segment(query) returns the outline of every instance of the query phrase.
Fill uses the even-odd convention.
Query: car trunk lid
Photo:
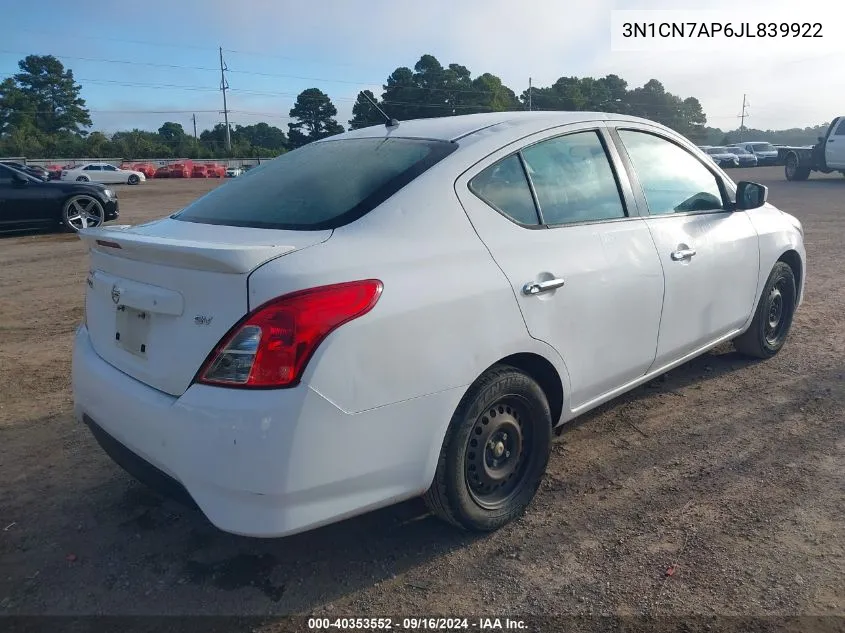
[[[248,278],[251,272],[268,261],[328,240],[332,231],[293,231],[210,225],[166,219],[134,227],[113,227],[81,230],[80,237],[90,247],[90,267],[86,297],[86,321],[93,347],[99,356],[118,369],[144,383],[172,395],[181,395],[186,390],[208,354],[233,325],[249,311]]]

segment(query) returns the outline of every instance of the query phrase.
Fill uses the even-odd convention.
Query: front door
[[[636,215],[628,181],[623,172],[618,179],[607,154],[616,152],[607,143],[602,123],[566,128],[567,134],[547,132],[523,143],[522,151],[506,150],[487,158],[459,179],[455,187],[474,227],[511,284],[530,335],[555,347],[565,362],[570,379],[569,406],[574,410],[643,375],[654,360],[663,292],[663,277],[659,259],[645,221]]]
[[[826,165],[830,168],[837,169],[845,169],[845,116],[840,118],[836,126],[826,139],[825,156]]]
[[[746,212],[730,210],[727,190],[717,174],[680,145],[647,129],[619,129],[622,148],[630,159],[631,179],[641,190],[650,216],[646,221],[658,250],[665,277],[665,292],[655,364],[656,368],[678,359],[742,327],[752,312],[757,289],[759,265],[758,235]]]

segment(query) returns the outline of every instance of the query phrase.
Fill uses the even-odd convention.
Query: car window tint
[[[835,135],[839,136],[841,135],[845,135],[845,118],[843,118],[839,122],[835,131]]]
[[[383,202],[422,173],[456,149],[457,145],[449,141],[398,138],[354,138],[314,142],[261,164],[223,187],[216,188],[171,217],[183,221],[234,226],[296,230],[316,230],[340,227],[362,216]]]
[[[545,141],[526,148],[522,152],[528,172],[535,189],[543,222],[552,225],[620,218],[625,217],[625,211],[621,200],[617,183],[603,146],[596,131],[571,134]]]
[[[651,214],[666,214],[679,212],[723,210],[722,194],[715,176],[697,159],[681,147],[665,139],[649,133],[619,129],[619,134],[641,184]]]
[[[84,168],[84,170],[93,171],[98,171],[102,169],[99,165],[89,165]]]
[[[472,179],[470,183],[470,189],[483,200],[509,218],[521,224],[528,225],[538,225],[539,221],[535,205],[526,176],[518,155],[512,155],[487,168]]]
[[[110,171],[117,171],[117,168],[113,166],[109,165],[104,165],[103,168],[103,170]]]

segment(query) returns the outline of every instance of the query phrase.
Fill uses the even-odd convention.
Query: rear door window
[[[356,220],[380,204],[457,148],[457,144],[446,141],[400,138],[363,138],[330,140],[312,143],[267,162],[203,196],[172,217],[182,221],[233,226],[295,230],[321,230],[335,228]]]
[[[519,155],[514,154],[487,168],[472,179],[470,186],[471,191],[488,204],[510,219],[522,225],[539,225],[539,219],[534,201]]]

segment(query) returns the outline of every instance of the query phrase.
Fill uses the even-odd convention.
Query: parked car
[[[411,121],[353,130],[293,150],[206,194],[173,215],[137,227],[81,231],[90,259],[85,318],[75,337],[72,378],[75,412],[111,456],[137,477],[193,500],[215,526],[237,534],[266,537],[292,534],[422,494],[435,514],[465,529],[494,530],[519,516],[532,500],[546,469],[554,429],[728,340],[750,357],[769,358],[783,348],[805,285],[805,253],[801,222],[767,203],[767,187],[750,182],[735,183],[679,133],[641,118],[580,112],[501,112]]]
[[[143,173],[147,179],[154,177],[158,167],[151,163],[135,163],[132,167],[133,170]]]
[[[0,232],[15,231],[40,228],[56,230],[61,227],[71,231],[98,226],[119,216],[119,207],[116,193],[99,184],[72,181],[66,182],[47,181],[0,163]]]
[[[49,179],[52,180],[61,180],[61,174],[63,167],[59,165],[49,165],[44,168],[48,171]]]
[[[33,165],[28,165],[13,161],[0,161],[1,164],[23,172],[41,180],[49,180],[50,178],[49,172],[45,169],[39,166]]]
[[[737,145],[754,154],[757,158],[759,166],[769,166],[779,164],[778,148],[767,142],[755,141],[738,143]]]
[[[242,175],[243,169],[239,167],[228,167],[225,173],[225,177],[229,178],[233,178]]]
[[[206,170],[208,177],[213,178],[221,178],[225,177],[226,172],[226,168],[222,165],[212,163],[206,165]]]
[[[754,167],[758,166],[758,159],[755,154],[741,147],[735,146],[728,146],[726,149],[731,153],[736,155],[739,163],[738,167]]]
[[[179,162],[169,165],[169,178],[190,178],[193,170],[193,161],[187,162]]]
[[[810,148],[802,147],[783,147],[778,149],[778,153],[785,167],[785,176],[787,180],[794,181],[806,180],[812,171],[816,171],[827,174],[838,171],[845,177],[845,116],[840,116],[833,119],[824,136],[818,137],[818,143]]]
[[[206,166],[202,164],[194,164],[191,175],[192,178],[205,178],[208,176]]]
[[[61,180],[71,180],[81,182],[122,183],[133,185],[143,182],[147,179],[144,174],[138,171],[119,168],[107,163],[88,163],[90,164],[79,165],[67,170],[63,170],[61,176]]]
[[[167,165],[160,167],[156,169],[155,176],[153,176],[157,179],[164,178],[170,178],[170,167]]]
[[[713,158],[717,165],[724,168],[737,167],[739,166],[739,160],[736,154],[731,152],[728,148],[719,146],[712,146],[706,148],[705,152]]]

